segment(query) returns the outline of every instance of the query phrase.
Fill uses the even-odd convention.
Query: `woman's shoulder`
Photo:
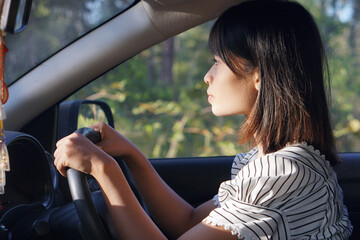
[[[247,153],[240,153],[235,156],[231,171],[232,180],[241,171],[255,176],[262,175],[276,176],[289,171],[292,172],[300,172],[309,170],[313,173],[318,174],[325,178],[329,178],[332,174],[332,169],[330,166],[330,162],[326,160],[326,156],[312,146],[304,142],[302,143],[295,143],[286,145],[284,148],[272,153],[267,154],[263,156],[258,157],[258,148],[256,147]]]
[[[274,153],[274,154],[281,155],[286,154],[286,156],[289,156],[293,155],[294,157],[297,156],[301,155],[302,156],[307,156],[310,154],[313,158],[320,159],[320,158],[324,160],[325,160],[325,155],[320,152],[320,151],[316,149],[311,145],[305,142],[301,142],[303,143],[298,143],[288,144],[282,149],[281,149]]]
[[[259,161],[267,161],[270,159],[276,159],[277,165],[288,164],[294,164],[297,168],[308,169],[316,173],[321,175],[327,179],[332,173],[332,169],[330,165],[330,162],[326,160],[326,156],[316,149],[311,145],[310,145],[305,142],[299,143],[289,144],[285,147],[274,153],[267,154],[259,159]]]

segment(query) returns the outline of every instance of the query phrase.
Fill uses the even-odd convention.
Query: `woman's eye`
[[[219,61],[214,58],[212,60],[213,64],[217,64]]]

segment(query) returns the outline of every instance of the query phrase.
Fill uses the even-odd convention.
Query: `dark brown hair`
[[[300,142],[307,142],[325,154],[327,159],[334,165],[338,162],[329,113],[325,88],[325,78],[329,84],[327,62],[320,34],[316,24],[310,13],[298,3],[286,1],[278,1],[274,0],[260,1],[254,1],[244,2],[227,10],[215,23],[209,36],[209,49],[216,55],[223,59],[230,69],[240,78],[258,69],[260,74],[260,88],[257,100],[250,114],[241,129],[240,143],[248,142],[256,136],[255,143],[263,146],[264,153],[269,153],[277,151],[285,147],[287,143]]]

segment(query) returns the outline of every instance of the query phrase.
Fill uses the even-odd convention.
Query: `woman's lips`
[[[208,95],[208,101],[210,104],[213,100],[215,98],[211,95]]]

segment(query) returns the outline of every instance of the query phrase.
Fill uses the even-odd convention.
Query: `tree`
[[[162,60],[161,75],[161,79],[165,84],[167,86],[171,86],[173,83],[173,70],[172,70],[174,59],[174,40],[175,39],[171,38],[162,43]]]

